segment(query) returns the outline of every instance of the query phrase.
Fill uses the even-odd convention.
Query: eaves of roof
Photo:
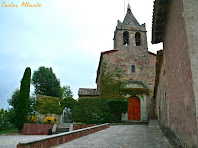
[[[169,11],[169,5],[171,1],[172,0],[155,0],[154,3],[153,15],[152,32],[152,44],[156,44],[164,41],[163,40],[163,39],[165,31],[166,24],[167,18]]]

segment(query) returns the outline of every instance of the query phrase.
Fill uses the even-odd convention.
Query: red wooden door
[[[129,101],[128,116],[128,120],[140,120],[140,100],[136,97],[131,97],[130,99],[129,97]]]

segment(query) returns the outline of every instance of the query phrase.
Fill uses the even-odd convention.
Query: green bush
[[[45,96],[41,95],[37,95],[37,99],[36,103],[35,108],[36,111],[42,114],[53,113],[61,115],[62,113],[62,108],[60,104],[59,106],[60,99],[55,97]]]
[[[18,129],[13,127],[11,129],[0,131],[0,135],[3,134],[17,133],[18,133]]]
[[[127,113],[129,104],[129,102],[124,100],[111,100],[107,102],[110,112],[111,113],[116,117],[117,121],[117,122],[121,122],[121,118],[122,114],[123,114]]]
[[[101,123],[110,122],[110,113],[108,107],[106,103],[107,103],[107,99],[103,99],[98,97],[84,97],[80,98],[79,97],[77,104],[73,109],[72,113],[73,121],[77,122],[81,122],[89,124],[94,123]]]
[[[76,100],[71,97],[67,97],[62,100],[61,101],[61,105],[63,109],[66,107],[72,109],[77,105],[77,100]]]
[[[72,114],[72,118],[74,122],[80,122],[88,124],[114,122],[120,122],[121,120],[121,115],[127,113],[129,104],[127,100],[111,100],[99,97],[81,97],[83,98],[79,98],[78,101],[73,109]]]
[[[9,121],[9,112],[6,110],[3,109],[3,107],[0,111],[0,131],[3,131],[8,130],[14,128],[13,123],[12,125]]]

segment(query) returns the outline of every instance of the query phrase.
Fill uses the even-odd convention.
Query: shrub
[[[55,97],[45,96],[41,95],[37,95],[37,99],[36,103],[35,108],[36,111],[42,114],[52,113],[59,114],[59,116],[62,112],[62,109],[60,105],[59,106],[60,99]]]
[[[72,115],[73,118],[72,118],[74,122],[82,122],[88,124],[95,123],[99,123],[110,122],[110,113],[107,104],[106,105],[107,99],[103,99],[98,97],[81,97],[83,98],[79,98],[77,103],[75,107],[73,108]]]
[[[3,107],[0,111],[0,131],[2,131],[14,128],[13,126],[14,125],[9,122],[9,112],[6,110],[3,109]]]
[[[66,107],[72,109],[76,106],[77,102],[77,100],[76,100],[71,97],[67,97],[62,100],[61,101],[61,105],[63,109]]]
[[[37,123],[38,122],[38,118],[34,115],[30,115],[27,117],[27,121],[30,123]]]
[[[53,117],[47,117],[44,119],[44,123],[55,124],[56,123],[56,119]]]
[[[123,114],[127,113],[129,104],[129,102],[124,100],[111,100],[107,102],[110,112],[111,113],[116,117],[117,121],[117,122],[121,122],[121,118],[122,114]]]

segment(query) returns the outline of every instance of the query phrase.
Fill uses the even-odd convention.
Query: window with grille
[[[133,65],[135,64],[131,65],[131,73],[135,73],[135,65]]]

